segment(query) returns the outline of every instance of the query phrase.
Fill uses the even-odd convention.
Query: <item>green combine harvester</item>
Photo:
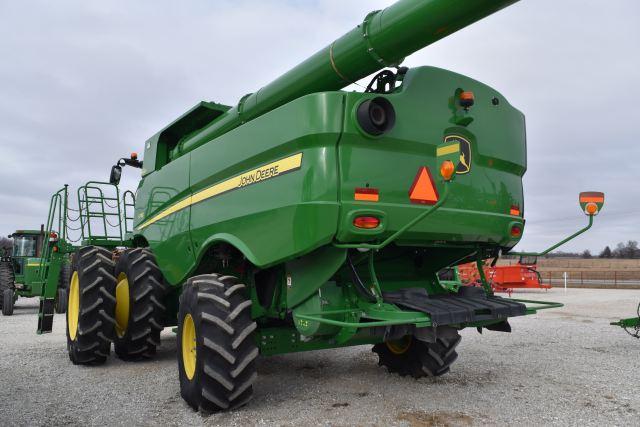
[[[47,279],[44,274],[53,259],[60,264],[52,274],[51,280],[55,282],[55,290],[54,307],[57,313],[64,313],[66,309],[67,296],[66,291],[71,275],[71,265],[68,258],[62,253],[53,252],[53,247],[65,247],[64,243],[61,244],[55,231],[45,232],[43,225],[40,230],[19,230],[8,236],[13,240],[12,252],[8,255],[3,256],[0,262],[0,307],[4,316],[13,315],[14,304],[19,297],[34,297],[43,295],[43,289],[44,283]]]
[[[67,314],[67,341],[70,360],[76,364],[101,364],[109,357],[112,341],[117,355],[127,361],[154,357],[163,328],[177,325],[179,378],[182,397],[194,408],[209,412],[240,406],[251,400],[258,356],[369,344],[388,371],[417,378],[445,374],[456,359],[461,330],[468,327],[509,332],[508,318],[562,305],[495,297],[485,279],[481,288],[455,286],[455,276],[440,280],[437,273],[468,261],[482,262],[508,252],[520,241],[525,225],[522,178],[526,170],[525,118],[500,92],[466,76],[434,67],[401,68],[404,57],[509,5],[514,0],[402,0],[382,11],[371,12],[358,26],[257,92],[243,96],[235,107],[209,102],[199,103],[144,143],[144,163],[134,155],[119,160],[111,172],[111,184],[118,185],[123,166],[141,168],[132,229],[115,247],[107,239],[84,243],[74,255]],[[561,243],[589,229],[604,200],[601,193],[584,193],[580,201],[590,224]],[[377,71],[364,93],[339,90]],[[48,290],[41,305],[48,308],[54,299]]]

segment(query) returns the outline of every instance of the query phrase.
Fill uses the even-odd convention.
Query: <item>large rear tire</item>
[[[147,249],[141,248],[135,248],[124,252],[120,257],[115,268],[115,275],[117,279],[116,290],[116,334],[114,340],[115,353],[123,360],[136,360],[152,358],[156,354],[156,349],[160,344],[160,333],[163,327],[165,308],[163,301],[166,291],[162,275],[151,252]]]
[[[256,324],[251,317],[251,301],[245,297],[245,285],[238,283],[235,277],[211,274],[196,276],[188,280],[180,297],[180,304],[178,318],[178,356],[181,393],[186,402],[196,410],[214,412],[242,406],[252,398],[254,381],[257,376],[255,362],[258,352],[254,339]]]
[[[12,290],[14,286],[15,277],[14,275],[13,266],[11,261],[0,261],[0,308],[4,308],[5,292],[7,290]],[[10,298],[12,304],[14,299]]]
[[[109,354],[115,326],[114,312],[115,306],[115,278],[113,274],[114,265],[111,252],[103,248],[94,246],[87,246],[79,249],[75,256],[72,276],[68,294],[67,321],[67,346],[70,360],[75,364],[91,365],[104,363]]]
[[[402,376],[410,375],[415,378],[439,376],[449,372],[451,364],[456,360],[458,356],[455,350],[461,339],[460,335],[456,332],[453,336],[445,338],[438,337],[435,343],[423,342],[410,335],[398,340],[376,344],[371,350],[379,355],[379,366],[385,366],[390,373],[397,373]]]

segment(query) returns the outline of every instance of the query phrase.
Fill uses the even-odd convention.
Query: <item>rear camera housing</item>
[[[388,132],[394,127],[396,119],[395,109],[389,100],[383,97],[375,97],[377,98],[367,99],[359,104],[356,111],[356,116],[357,122],[360,127],[366,134],[374,136],[379,136]]]

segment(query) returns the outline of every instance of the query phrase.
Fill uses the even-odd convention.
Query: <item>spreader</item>
[[[140,167],[142,176],[136,192],[134,227],[126,240],[128,249],[84,244],[75,255],[67,318],[68,352],[75,364],[94,364],[106,361],[113,340],[117,356],[127,360],[151,359],[160,343],[160,330],[177,324],[178,361],[181,395],[194,408],[212,412],[237,407],[250,401],[256,376],[256,357],[284,353],[368,344],[390,372],[417,377],[443,375],[455,360],[460,330],[468,327],[509,332],[508,318],[562,305],[495,297],[483,276],[481,288],[461,287],[439,280],[438,272],[469,261],[480,262],[510,251],[519,241],[525,228],[522,178],[526,170],[525,119],[500,92],[471,78],[435,67],[401,67],[404,57],[515,2],[511,0],[402,0],[381,11],[370,12],[359,25],[266,86],[241,98],[236,107],[202,101],[146,141],[143,162],[135,155],[120,159],[111,171],[111,184],[118,184],[123,166]],[[377,71],[363,92],[339,90]],[[604,199],[585,206],[591,224]]]

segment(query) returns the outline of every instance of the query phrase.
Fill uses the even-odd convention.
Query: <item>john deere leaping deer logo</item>
[[[456,165],[456,174],[465,174],[471,171],[471,145],[469,141],[463,137],[458,135],[449,135],[444,138],[443,144],[437,148],[437,157],[441,160],[452,160]]]

